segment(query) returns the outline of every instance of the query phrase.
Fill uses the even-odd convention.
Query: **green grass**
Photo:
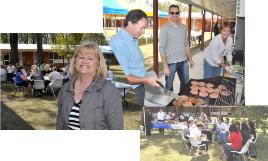
[[[189,157],[188,152],[189,152],[187,147],[186,146],[183,152],[180,146],[182,142],[180,136],[177,132],[169,131],[165,130],[165,134],[163,135],[159,134],[157,130],[154,130],[151,136],[146,138],[143,132],[141,132],[140,145],[140,149],[141,161],[197,161],[201,160],[208,161],[222,161],[217,157],[219,157],[221,150],[221,145],[213,141],[209,146],[208,156],[204,156],[196,154],[196,151],[193,151]],[[262,135],[259,139],[256,146],[257,150],[257,159],[250,158],[249,160],[252,161],[266,161],[268,156],[267,154],[268,142],[268,136],[266,135]]]
[[[53,97],[43,96],[42,97],[24,96],[20,93],[15,95],[14,92],[15,88],[14,88],[13,84],[9,83],[6,88],[4,83],[1,90],[1,129],[34,129],[51,130],[55,129],[56,118],[58,107],[57,102],[57,98]],[[124,108],[124,125],[125,129],[130,130],[134,130],[139,129],[140,121],[141,109],[136,105],[137,101],[136,97],[135,97],[133,92],[128,93],[128,106]]]

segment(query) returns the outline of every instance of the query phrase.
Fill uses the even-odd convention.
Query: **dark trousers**
[[[202,129],[202,133],[206,135],[208,140],[211,142],[212,140],[212,132],[211,131],[203,130]]]
[[[144,105],[145,91],[144,85],[143,84],[137,87],[138,88],[133,89],[135,93],[138,98],[139,104],[139,106],[143,107]]]
[[[9,81],[13,81],[13,79],[12,78],[16,76],[14,73],[7,73],[7,80]]]

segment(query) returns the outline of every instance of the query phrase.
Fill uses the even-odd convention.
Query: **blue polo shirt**
[[[110,42],[110,46],[112,49],[124,73],[127,76],[131,74],[135,76],[144,77],[146,76],[146,69],[145,67],[143,54],[138,46],[138,40],[133,38],[125,29],[122,29],[118,31],[117,35],[111,38]],[[133,90],[141,84],[135,84],[137,85],[132,85]]]

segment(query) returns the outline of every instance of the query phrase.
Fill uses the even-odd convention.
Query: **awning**
[[[131,10],[136,9],[140,9],[144,11],[147,15],[148,16],[152,17],[153,15],[153,9],[151,5],[145,4],[145,0],[144,2],[138,1],[133,2],[129,2],[125,0],[103,0],[103,13],[106,14],[112,14],[123,15],[127,15],[128,11]],[[168,13],[159,10],[158,13],[159,17],[167,17],[168,15]]]
[[[125,0],[117,0],[118,4],[119,4],[123,7],[129,9],[127,10],[139,9],[143,10],[147,15],[148,16],[152,17],[153,15],[153,11],[152,2],[151,4],[149,3],[153,1],[151,0],[147,2],[145,1],[135,1],[129,2]],[[162,18],[168,16],[168,14],[169,13],[165,12],[158,10],[158,16]]]
[[[128,9],[122,7],[118,4],[116,0],[103,0],[103,13],[106,14],[119,14],[126,15],[128,13]]]

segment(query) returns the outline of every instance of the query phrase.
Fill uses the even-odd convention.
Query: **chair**
[[[250,142],[253,146],[251,147],[253,147],[256,154],[257,156],[257,151],[255,146],[257,142],[258,138],[260,135],[261,134],[256,134],[256,136],[255,140]]]
[[[15,95],[18,91],[19,93],[22,89],[23,95],[25,92],[26,88],[23,86],[18,86],[16,83],[16,77],[11,78],[13,79],[14,85],[16,89],[15,90]]]
[[[7,87],[7,83],[6,74],[3,75],[0,75],[1,77],[1,85],[4,81],[6,85],[6,89]]]
[[[180,133],[182,140],[182,145],[181,146],[183,152],[186,144],[187,145],[189,141],[189,140],[186,139],[183,132],[181,131],[178,132]]]
[[[239,155],[239,156],[241,160],[242,161],[243,160],[247,160],[245,158],[245,154],[248,153],[249,148],[251,141],[251,140],[250,138],[242,148],[240,151],[231,151],[231,152],[233,156],[238,155]]]
[[[197,148],[197,150],[203,150],[200,148],[205,148],[203,149],[208,150],[206,148],[206,144],[201,144],[200,145],[201,141],[198,141],[197,138],[193,137],[189,137],[189,140],[191,144],[191,148],[189,150],[189,157],[191,153],[191,150],[192,152],[193,148]]]
[[[63,79],[55,79],[57,80],[52,80],[52,81],[49,85],[47,91],[48,94],[50,90],[55,98],[55,91],[57,93],[60,88],[62,87],[63,83]]]
[[[33,87],[33,93],[34,97],[37,91],[38,92],[40,93],[40,96],[42,96],[42,92],[45,88],[45,85],[44,80],[34,80]]]
[[[1,77],[1,82],[6,82],[6,74],[2,75],[0,75]]]

